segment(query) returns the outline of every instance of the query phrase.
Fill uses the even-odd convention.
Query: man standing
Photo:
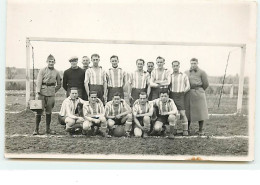
[[[69,60],[69,61],[71,64],[71,68],[67,69],[64,73],[63,78],[63,88],[68,92],[66,93],[67,97],[70,95],[70,91],[71,87],[77,87],[78,89],[78,96],[82,98],[84,96],[82,96],[84,88],[85,71],[78,66],[78,58],[76,57],[71,57]]]
[[[90,91],[89,96],[89,101],[86,102],[83,107],[84,116],[85,120],[83,124],[83,130],[86,131],[90,130],[94,130],[96,132],[93,134],[97,134],[99,130],[102,136],[107,137],[108,137],[107,130],[107,124],[105,116],[104,106],[101,100],[97,98],[97,92],[93,91]],[[97,130],[93,129],[96,126],[98,128]]]
[[[97,54],[93,54],[91,57],[91,58],[93,65],[93,66],[88,69],[87,70],[85,74],[85,87],[88,97],[90,91],[96,91],[97,93],[97,97],[100,99],[105,103],[106,99],[107,88],[106,75],[105,71],[103,70],[101,66],[99,66],[100,56]]]
[[[61,122],[62,125],[66,124],[66,131],[70,133],[71,135],[77,128],[82,129],[84,120],[83,115],[80,115],[79,109],[78,108],[78,104],[82,104],[86,103],[80,98],[78,98],[78,91],[77,87],[71,87],[69,97],[64,100],[62,104],[61,109],[59,113],[59,118]]]
[[[148,133],[150,130],[151,123],[150,125],[152,114],[153,116],[153,103],[148,101],[148,97],[146,93],[145,92],[141,92],[139,96],[139,99],[134,103],[133,108],[134,127],[134,134],[136,137],[140,137],[143,135],[144,138],[147,137]]]
[[[119,61],[118,56],[113,55],[112,57],[111,55],[110,61],[112,65],[112,66],[107,73],[107,82],[108,86],[107,101],[111,101],[115,92],[119,92],[122,99],[124,98],[124,95],[123,88],[126,82],[126,73],[120,68],[118,66]]]
[[[89,67],[90,63],[90,60],[87,56],[83,56],[82,58],[82,62],[83,68],[82,68],[85,72],[90,66]]]
[[[153,100],[159,98],[160,94],[160,91],[164,89],[168,89],[168,87],[170,83],[170,72],[165,67],[164,69],[165,59],[159,56],[158,56],[156,60],[157,68],[158,69],[154,69],[151,74],[150,84],[151,90],[151,100]]]
[[[82,58],[82,62],[83,68],[82,68],[85,72],[86,75],[86,71],[90,66],[89,67],[90,63],[90,59],[86,56],[83,56]],[[88,96],[84,87],[82,95],[83,100],[88,100]]]
[[[132,112],[130,107],[123,98],[122,100],[121,97],[121,93],[117,92],[116,92],[113,97],[113,100],[106,103],[105,108],[105,115],[107,119],[108,127],[111,134],[116,125],[124,125],[125,130],[127,135],[129,136],[130,134],[131,129],[132,125]]]
[[[190,85],[190,90],[185,96],[185,107],[186,113],[188,120],[188,127],[190,131],[190,123],[196,121],[200,122],[199,123],[199,130],[198,134],[203,136],[203,124],[205,119],[208,119],[208,111],[206,99],[205,91],[209,85],[207,75],[205,72],[198,67],[198,59],[194,58],[193,57],[190,61],[191,66],[189,71],[186,71],[187,76],[188,74]]]
[[[168,124],[170,125],[170,133],[169,137],[170,139],[174,139],[174,135],[175,135],[174,131],[176,126],[176,120],[177,108],[173,100],[169,98],[168,91],[169,90],[164,89],[160,91],[160,98],[153,100],[155,110],[157,117],[153,129],[153,134],[159,134],[161,135],[165,133],[165,125]]]
[[[184,96],[189,90],[190,88],[189,80],[187,75],[179,71],[180,66],[180,62],[178,61],[173,61],[172,63],[173,73],[171,74],[170,83],[170,93],[169,97],[174,100],[175,105],[176,105],[181,117],[181,118],[183,121],[182,126],[183,124],[183,135],[186,136],[188,135],[188,121],[185,113]],[[177,128],[174,129],[174,134],[178,133],[177,132]]]
[[[59,73],[54,67],[55,62],[55,58],[51,55],[50,54],[47,58],[47,67],[44,68],[40,70],[38,76],[37,75],[36,94],[36,99],[43,100],[43,103],[46,115],[46,134],[55,134],[55,132],[50,129],[51,118],[52,110],[54,106],[55,102],[55,94],[61,87],[61,78]],[[41,120],[41,116],[43,111],[37,111],[36,116],[36,126],[33,135],[38,135],[39,133],[39,125]]]
[[[149,74],[145,71],[143,69],[145,62],[143,59],[139,59],[136,61],[137,69],[134,73],[133,72],[130,76],[129,81],[129,100],[131,104],[132,107],[133,105],[133,104],[139,97],[140,92],[146,92],[149,96],[150,92],[149,79]]]
[[[154,62],[150,61],[148,62],[147,63],[147,71],[151,77],[151,72],[153,71],[154,67]]]

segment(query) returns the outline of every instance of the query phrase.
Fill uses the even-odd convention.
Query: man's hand
[[[120,119],[122,117],[120,115],[116,115],[115,117],[116,119]]]

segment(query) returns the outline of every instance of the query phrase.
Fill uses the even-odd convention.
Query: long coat
[[[184,72],[188,75],[190,84],[190,91],[185,94],[185,105],[186,115],[189,121],[200,121],[208,119],[208,111],[206,99],[205,91],[209,85],[207,75],[204,71],[198,68],[197,70],[191,70]]]

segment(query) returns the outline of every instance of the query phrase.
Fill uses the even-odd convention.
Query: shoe
[[[147,138],[148,136],[149,135],[145,132],[144,131],[143,138]]]
[[[160,136],[162,137],[166,137],[167,135],[166,134],[166,130],[162,131],[161,130]]]
[[[200,136],[201,136],[205,135],[203,131],[199,131],[196,133]]]
[[[170,139],[174,139],[175,137],[173,133],[171,133],[168,138]]]
[[[50,129],[46,131],[46,134],[55,135],[56,133],[56,132]]]
[[[150,136],[156,136],[157,134],[157,132],[153,130],[150,132]]]
[[[189,136],[189,132],[186,130],[183,131],[183,136]]]
[[[39,132],[35,130],[33,133],[33,135],[39,135]]]

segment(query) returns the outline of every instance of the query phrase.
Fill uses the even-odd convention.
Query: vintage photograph
[[[29,1],[7,0],[7,6],[5,100],[5,158],[52,158],[75,159],[110,159],[220,161],[254,161],[254,143],[256,71],[256,26],[257,4],[252,1],[226,2],[209,1],[193,2],[168,2],[160,1],[139,3],[130,1],[122,3],[117,2],[63,1]]]

